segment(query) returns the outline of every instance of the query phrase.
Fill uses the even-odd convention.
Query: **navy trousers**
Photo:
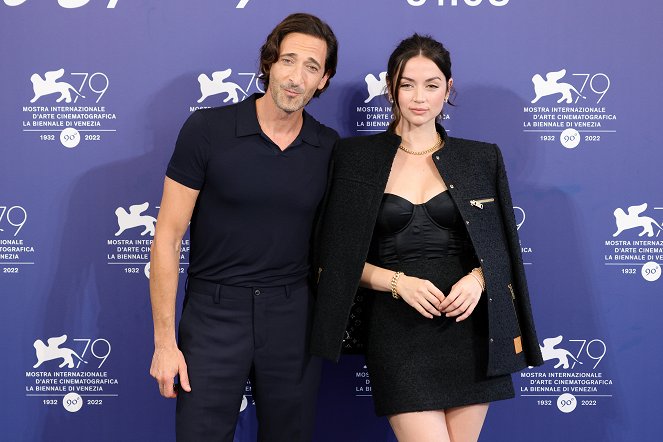
[[[247,379],[251,378],[258,422],[258,440],[262,442],[308,442],[312,438],[317,392],[320,380],[321,360],[308,354],[309,335],[313,300],[306,280],[286,286],[268,287],[245,287],[225,286],[191,278],[188,286],[179,328],[179,345],[185,357],[192,391],[187,393],[179,389],[176,410],[176,433],[178,442],[232,442]]]

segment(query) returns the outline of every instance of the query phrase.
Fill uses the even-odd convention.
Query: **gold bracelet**
[[[399,271],[400,272],[395,272],[391,279],[391,283],[390,284],[392,297],[395,299],[400,299],[400,297],[397,292],[397,283],[399,279],[404,273]]]
[[[482,271],[481,267],[479,267],[472,269],[468,274],[475,278],[476,280],[479,284],[482,290],[482,292],[485,291],[485,279],[483,275],[483,271]],[[481,278],[474,274],[475,269],[478,272],[481,277]]]

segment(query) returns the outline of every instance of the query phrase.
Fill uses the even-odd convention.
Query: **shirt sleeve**
[[[197,190],[201,189],[204,181],[210,148],[209,136],[204,115],[201,111],[196,111],[187,119],[180,131],[178,137],[174,151],[167,168],[166,176],[190,188]]]

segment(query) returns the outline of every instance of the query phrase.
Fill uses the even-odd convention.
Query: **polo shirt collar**
[[[237,104],[236,133],[238,137],[252,135],[258,135],[262,132],[257,118],[256,107],[256,100],[264,95],[256,93]],[[297,138],[308,144],[319,148],[321,145],[318,135],[318,127],[319,123],[305,111],[303,111],[303,125]]]

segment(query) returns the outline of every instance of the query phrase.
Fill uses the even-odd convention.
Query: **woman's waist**
[[[380,260],[370,261],[371,264],[397,272],[398,271],[402,272],[406,275],[423,279],[429,280],[439,288],[442,289],[454,284],[462,277],[468,273],[473,268],[477,266],[477,262],[476,257],[472,254],[464,254],[462,255],[452,255],[427,259],[411,259],[390,261],[386,262]]]
[[[374,239],[372,248],[381,261],[387,263],[437,259],[444,259],[448,257],[457,257],[467,255],[474,255],[474,250],[468,236],[459,234],[448,234],[444,237],[440,237],[423,234],[419,235],[409,235],[395,234],[378,237],[377,235]]]

